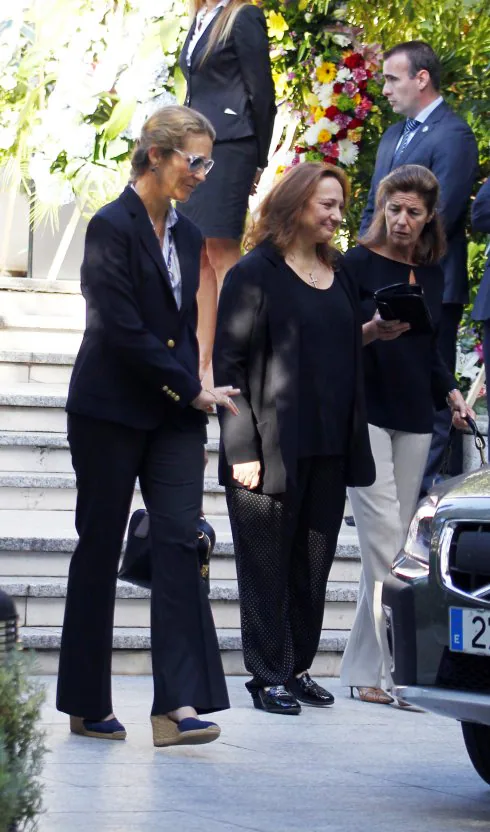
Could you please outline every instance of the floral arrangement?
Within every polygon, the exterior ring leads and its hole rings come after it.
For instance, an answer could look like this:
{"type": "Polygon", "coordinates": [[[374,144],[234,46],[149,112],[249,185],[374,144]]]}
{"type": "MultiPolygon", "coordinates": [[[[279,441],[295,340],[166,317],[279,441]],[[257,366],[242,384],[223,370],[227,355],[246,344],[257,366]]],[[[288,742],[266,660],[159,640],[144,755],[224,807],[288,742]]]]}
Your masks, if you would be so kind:
{"type": "Polygon", "coordinates": [[[375,106],[381,89],[376,76],[380,67],[379,48],[356,44],[353,36],[346,33],[330,33],[330,41],[322,54],[316,55],[306,62],[306,70],[312,80],[311,91],[305,98],[305,104],[300,113],[301,121],[300,135],[296,145],[292,164],[298,164],[302,159],[323,161],[348,167],[357,161],[363,136],[365,122],[375,106]]]}

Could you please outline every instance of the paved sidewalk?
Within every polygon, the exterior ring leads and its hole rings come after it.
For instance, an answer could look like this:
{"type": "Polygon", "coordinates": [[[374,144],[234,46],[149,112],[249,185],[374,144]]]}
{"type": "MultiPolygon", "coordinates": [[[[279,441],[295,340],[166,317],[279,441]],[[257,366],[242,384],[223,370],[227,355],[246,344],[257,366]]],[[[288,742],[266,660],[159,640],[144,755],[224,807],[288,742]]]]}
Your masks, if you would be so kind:
{"type": "Polygon", "coordinates": [[[48,699],[44,714],[50,750],[44,772],[46,813],[41,820],[40,832],[240,832],[355,832],[471,832],[490,829],[490,789],[478,778],[466,756],[459,726],[453,721],[426,714],[402,712],[395,708],[350,701],[336,679],[325,683],[338,697],[333,709],[304,709],[300,717],[270,716],[253,709],[241,678],[228,679],[233,709],[218,716],[223,731],[219,741],[208,746],[161,750],[152,748],[148,715],[151,702],[151,680],[147,677],[119,677],[114,679],[115,712],[129,730],[126,743],[91,740],[68,734],[66,718],[54,709],[55,678],[47,676],[48,699]]]}

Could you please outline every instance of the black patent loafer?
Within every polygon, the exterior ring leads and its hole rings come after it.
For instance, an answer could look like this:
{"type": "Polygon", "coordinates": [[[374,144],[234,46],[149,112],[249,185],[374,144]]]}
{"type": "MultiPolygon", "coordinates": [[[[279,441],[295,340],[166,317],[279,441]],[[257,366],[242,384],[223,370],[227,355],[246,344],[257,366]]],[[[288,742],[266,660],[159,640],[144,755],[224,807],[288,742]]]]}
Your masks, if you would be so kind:
{"type": "Polygon", "coordinates": [[[333,705],[335,701],[334,696],[311,678],[308,672],[306,672],[300,676],[290,679],[287,685],[288,689],[298,701],[304,704],[315,707],[325,707],[333,705]]]}
{"type": "Polygon", "coordinates": [[[279,685],[268,688],[261,688],[253,692],[252,696],[255,708],[271,713],[289,715],[297,715],[301,713],[301,706],[293,694],[287,690],[284,685],[279,685]]]}

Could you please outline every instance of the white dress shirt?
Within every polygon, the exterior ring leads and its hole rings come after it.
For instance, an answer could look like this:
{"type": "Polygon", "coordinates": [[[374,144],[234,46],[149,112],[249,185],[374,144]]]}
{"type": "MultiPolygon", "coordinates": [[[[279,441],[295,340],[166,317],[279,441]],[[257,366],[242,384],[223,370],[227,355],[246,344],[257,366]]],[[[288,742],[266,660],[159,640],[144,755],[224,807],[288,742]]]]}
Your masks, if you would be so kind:
{"type": "Polygon", "coordinates": [[[186,60],[187,65],[190,66],[193,52],[199,40],[202,36],[207,28],[217,15],[219,9],[227,6],[230,0],[221,0],[213,9],[209,10],[204,6],[200,9],[196,16],[196,24],[194,32],[187,49],[186,60]]]}
{"type": "MultiPolygon", "coordinates": [[[[162,253],[169,276],[173,294],[178,308],[180,311],[182,300],[182,282],[180,266],[177,250],[173,239],[172,230],[178,221],[178,214],[174,207],[170,204],[169,209],[167,213],[163,238],[162,253]]],[[[148,216],[155,231],[155,226],[149,214],[148,216]]],[[[131,187],[137,192],[133,183],[131,187]]]]}
{"type": "MultiPolygon", "coordinates": [[[[414,118],[422,125],[428,118],[431,114],[443,101],[443,97],[440,96],[432,102],[425,108],[419,113],[414,118]]],[[[410,142],[413,138],[419,131],[421,127],[419,127],[408,135],[405,147],[407,147],[410,142]]],[[[403,131],[395,149],[395,153],[401,143],[403,136],[403,131]]]]}

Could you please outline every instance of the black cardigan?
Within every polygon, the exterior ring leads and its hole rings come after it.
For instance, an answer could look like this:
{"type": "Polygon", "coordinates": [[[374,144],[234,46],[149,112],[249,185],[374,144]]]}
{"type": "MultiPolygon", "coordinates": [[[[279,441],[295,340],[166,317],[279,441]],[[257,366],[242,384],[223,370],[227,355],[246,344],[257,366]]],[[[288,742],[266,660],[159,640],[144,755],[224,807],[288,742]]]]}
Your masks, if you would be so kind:
{"type": "MultiPolygon", "coordinates": [[[[231,384],[241,389],[241,395],[236,399],[240,412],[238,417],[220,409],[219,415],[221,427],[219,474],[221,484],[233,485],[231,465],[259,459],[263,466],[263,493],[273,494],[285,492],[287,479],[295,482],[298,457],[299,422],[298,417],[298,365],[300,326],[293,298],[285,289],[289,283],[284,278],[285,263],[278,251],[268,243],[263,243],[243,258],[227,275],[220,298],[213,361],[214,376],[216,385],[231,384]]],[[[369,441],[364,397],[362,359],[362,335],[357,292],[339,261],[336,276],[341,282],[351,302],[356,321],[355,334],[355,398],[346,461],[347,484],[351,486],[367,486],[375,481],[375,468],[369,441]]]]}
{"type": "Polygon", "coordinates": [[[345,255],[345,264],[359,288],[363,321],[369,321],[376,310],[372,295],[375,290],[391,284],[409,282],[411,270],[422,289],[435,327],[434,333],[425,335],[407,333],[393,341],[376,341],[365,347],[363,352],[368,422],[382,428],[415,433],[432,433],[434,411],[447,407],[446,398],[449,391],[457,387],[457,383],[444,362],[437,344],[437,331],[441,317],[444,287],[444,275],[440,266],[436,264],[413,266],[386,258],[359,245],[345,255]]]}

